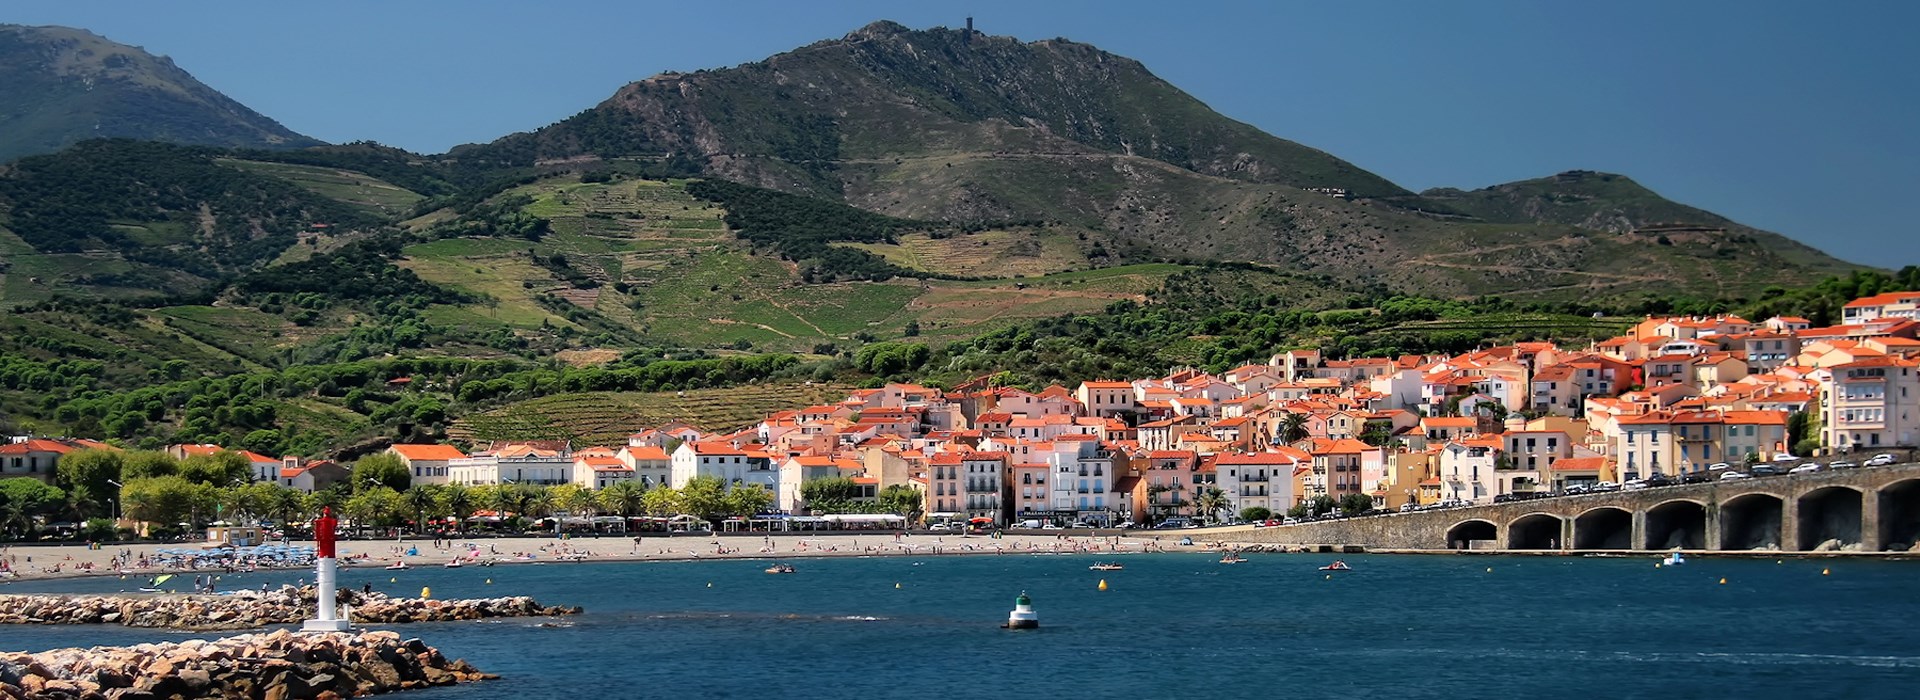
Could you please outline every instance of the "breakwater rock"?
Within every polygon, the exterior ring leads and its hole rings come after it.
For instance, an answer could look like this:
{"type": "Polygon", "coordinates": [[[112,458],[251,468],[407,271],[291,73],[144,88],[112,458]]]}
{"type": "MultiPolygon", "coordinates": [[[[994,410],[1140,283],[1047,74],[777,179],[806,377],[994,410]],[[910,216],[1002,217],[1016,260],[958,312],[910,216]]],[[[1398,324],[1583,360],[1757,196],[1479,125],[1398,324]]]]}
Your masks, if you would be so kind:
{"type": "MultiPolygon", "coordinates": [[[[0,595],[0,624],[119,624],[132,627],[198,630],[234,630],[300,622],[313,616],[317,606],[313,586],[299,588],[285,587],[277,591],[240,591],[224,595],[0,595]]],[[[387,624],[578,614],[582,609],[541,605],[529,596],[444,600],[389,597],[383,594],[341,590],[338,601],[354,623],[387,624]]]]}
{"type": "Polygon", "coordinates": [[[416,638],[403,641],[397,633],[382,631],[298,633],[279,631],[206,641],[199,640],[120,647],[69,648],[36,653],[0,653],[0,700],[139,700],[186,699],[314,700],[350,697],[498,678],[478,671],[462,660],[449,660],[416,638]]]}

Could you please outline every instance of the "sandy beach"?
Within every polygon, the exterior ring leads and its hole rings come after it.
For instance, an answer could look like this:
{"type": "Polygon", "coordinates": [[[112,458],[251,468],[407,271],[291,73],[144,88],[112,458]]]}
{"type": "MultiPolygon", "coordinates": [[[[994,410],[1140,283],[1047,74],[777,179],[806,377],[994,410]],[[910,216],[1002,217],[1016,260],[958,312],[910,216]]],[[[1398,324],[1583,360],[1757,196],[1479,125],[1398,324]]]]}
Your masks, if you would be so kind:
{"type": "MultiPolygon", "coordinates": [[[[551,536],[460,539],[349,540],[340,543],[341,562],[349,568],[378,568],[403,560],[410,566],[440,566],[457,557],[470,564],[489,561],[501,565],[542,561],[669,561],[850,556],[925,556],[1054,553],[1117,554],[1172,550],[1175,537],[1160,541],[1125,537],[1056,535],[959,535],[947,533],[827,532],[760,535],[679,535],[668,537],[655,533],[637,540],[629,535],[557,539],[551,536]]],[[[0,574],[0,582],[83,576],[181,572],[195,569],[137,566],[143,559],[152,560],[157,549],[198,549],[197,543],[142,544],[105,545],[96,550],[84,545],[38,546],[0,546],[0,559],[9,571],[0,574]],[[122,560],[131,565],[115,567],[122,560]]],[[[310,546],[314,543],[297,541],[290,544],[310,546]]]]}

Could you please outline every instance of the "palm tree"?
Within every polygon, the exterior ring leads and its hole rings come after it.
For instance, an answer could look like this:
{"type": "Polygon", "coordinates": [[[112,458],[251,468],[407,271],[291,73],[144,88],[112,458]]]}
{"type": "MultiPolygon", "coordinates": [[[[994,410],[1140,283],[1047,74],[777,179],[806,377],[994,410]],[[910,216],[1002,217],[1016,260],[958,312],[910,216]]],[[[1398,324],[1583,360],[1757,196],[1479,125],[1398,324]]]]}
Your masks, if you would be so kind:
{"type": "Polygon", "coordinates": [[[26,509],[24,504],[16,501],[0,504],[0,535],[11,533],[17,533],[22,536],[33,528],[33,519],[26,509]]]}
{"type": "Polygon", "coordinates": [[[449,484],[440,490],[441,505],[456,521],[456,526],[460,531],[464,532],[465,523],[474,510],[474,500],[472,491],[466,486],[459,484],[449,484]]]}
{"type": "Polygon", "coordinates": [[[525,518],[533,513],[534,505],[537,495],[532,487],[520,486],[503,490],[504,497],[509,507],[514,514],[519,529],[523,529],[525,518]]]}
{"type": "Polygon", "coordinates": [[[558,510],[560,505],[552,489],[548,488],[541,488],[531,494],[526,506],[528,513],[542,517],[550,516],[558,510]]]}
{"type": "Polygon", "coordinates": [[[76,488],[68,491],[64,502],[65,514],[76,522],[83,522],[98,512],[99,504],[90,497],[84,490],[76,488]]]}
{"type": "Polygon", "coordinates": [[[438,505],[438,500],[433,487],[425,485],[413,485],[404,493],[403,500],[415,513],[416,534],[423,536],[425,532],[426,518],[427,512],[438,505]]]}
{"type": "Polygon", "coordinates": [[[1308,418],[1306,414],[1290,412],[1280,420],[1280,436],[1283,443],[1292,443],[1306,438],[1310,435],[1307,429],[1308,418]]]}
{"type": "Polygon", "coordinates": [[[493,492],[493,501],[490,505],[494,508],[498,517],[505,523],[508,513],[514,511],[520,502],[521,489],[503,485],[495,488],[493,492]]]}
{"type": "Polygon", "coordinates": [[[274,501],[268,508],[279,518],[283,528],[288,527],[303,514],[304,506],[304,497],[300,492],[285,488],[275,491],[274,501]]]}
{"type": "Polygon", "coordinates": [[[1209,487],[1195,495],[1194,506],[1196,513],[1201,519],[1210,521],[1215,519],[1218,513],[1231,508],[1231,503],[1224,491],[1216,487],[1209,487]]]}
{"type": "Polygon", "coordinates": [[[642,511],[644,494],[640,488],[630,482],[618,482],[599,492],[600,507],[605,510],[629,517],[642,511]]]}

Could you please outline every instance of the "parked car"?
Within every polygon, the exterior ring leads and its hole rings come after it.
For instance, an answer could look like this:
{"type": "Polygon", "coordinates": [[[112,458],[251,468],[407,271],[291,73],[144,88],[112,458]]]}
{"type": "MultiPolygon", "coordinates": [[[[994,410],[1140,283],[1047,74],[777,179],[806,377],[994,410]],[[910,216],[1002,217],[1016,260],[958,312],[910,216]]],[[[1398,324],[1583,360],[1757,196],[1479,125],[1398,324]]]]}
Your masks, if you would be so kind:
{"type": "Polygon", "coordinates": [[[942,522],[938,522],[930,526],[929,530],[933,532],[939,532],[958,531],[964,527],[956,523],[942,522]]]}
{"type": "Polygon", "coordinates": [[[1644,481],[1648,487],[1653,488],[1670,486],[1676,483],[1675,480],[1663,474],[1656,474],[1646,478],[1644,481]]]}
{"type": "Polygon", "coordinates": [[[1416,510],[1418,506],[1413,503],[1402,504],[1398,511],[1403,513],[1412,512],[1416,510]]]}
{"type": "Polygon", "coordinates": [[[1624,490],[1642,490],[1648,488],[1648,484],[1646,480],[1642,479],[1633,479],[1625,482],[1621,485],[1624,490]]]}
{"type": "Polygon", "coordinates": [[[1755,477],[1780,475],[1783,472],[1773,464],[1754,464],[1749,469],[1749,475],[1755,477]]]}
{"type": "Polygon", "coordinates": [[[1041,525],[1040,529],[1045,530],[1057,530],[1064,529],[1059,525],[1052,522],[1046,522],[1041,525]]]}
{"type": "Polygon", "coordinates": [[[1727,480],[1746,479],[1751,478],[1747,474],[1736,471],[1727,471],[1720,476],[1720,480],[1727,480]]]}
{"type": "Polygon", "coordinates": [[[1729,463],[1722,462],[1720,463],[1713,463],[1708,467],[1708,471],[1717,471],[1729,469],[1732,467],[1729,463]]]}
{"type": "Polygon", "coordinates": [[[1839,469],[1856,468],[1860,465],[1856,463],[1848,461],[1837,461],[1829,464],[1827,468],[1830,469],[1839,469]]]}
{"type": "Polygon", "coordinates": [[[1592,490],[1598,492],[1611,492],[1620,490],[1620,485],[1616,483],[1608,481],[1594,483],[1592,490]]]}
{"type": "Polygon", "coordinates": [[[1794,467],[1787,472],[1789,474],[1806,474],[1818,472],[1822,470],[1822,465],[1816,462],[1809,462],[1794,467]]]}
{"type": "Polygon", "coordinates": [[[1680,482],[1684,484],[1690,484],[1705,483],[1711,480],[1709,474],[1703,471],[1696,471],[1683,473],[1680,478],[1680,482]]]}
{"type": "Polygon", "coordinates": [[[1864,464],[1866,466],[1887,466],[1895,463],[1895,456],[1889,453],[1884,453],[1875,456],[1867,460],[1864,464]]]}

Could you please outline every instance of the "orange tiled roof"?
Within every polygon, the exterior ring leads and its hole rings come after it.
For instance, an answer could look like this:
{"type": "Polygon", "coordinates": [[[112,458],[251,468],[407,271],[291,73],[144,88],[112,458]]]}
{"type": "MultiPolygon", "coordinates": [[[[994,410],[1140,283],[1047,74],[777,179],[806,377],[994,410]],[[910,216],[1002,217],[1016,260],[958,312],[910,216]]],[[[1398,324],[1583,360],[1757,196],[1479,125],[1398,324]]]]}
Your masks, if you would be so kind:
{"type": "Polygon", "coordinates": [[[390,449],[403,458],[409,460],[440,461],[465,458],[467,455],[451,445],[439,444],[393,444],[390,449]]]}

